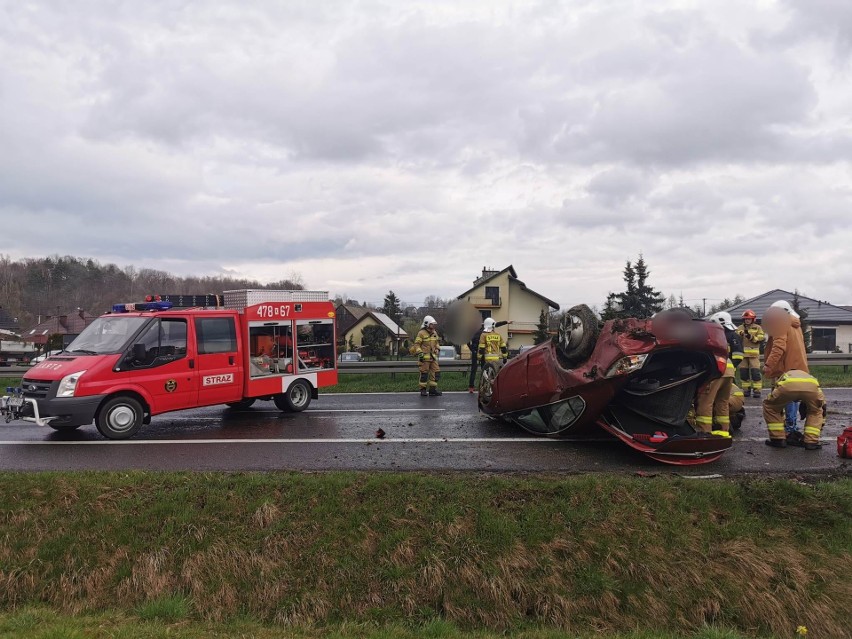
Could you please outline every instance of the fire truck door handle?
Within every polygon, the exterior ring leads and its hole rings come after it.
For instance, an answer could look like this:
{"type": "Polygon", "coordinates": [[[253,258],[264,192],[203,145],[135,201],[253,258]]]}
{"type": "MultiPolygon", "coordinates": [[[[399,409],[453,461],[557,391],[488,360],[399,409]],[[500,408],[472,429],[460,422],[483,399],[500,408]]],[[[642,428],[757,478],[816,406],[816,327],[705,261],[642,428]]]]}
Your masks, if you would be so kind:
{"type": "Polygon", "coordinates": [[[195,365],[194,359],[189,359],[188,361],[188,365],[190,369],[194,369],[195,365]]]}
{"type": "Polygon", "coordinates": [[[230,357],[229,355],[229,365],[234,365],[235,363],[235,358],[232,354],[230,357]]]}

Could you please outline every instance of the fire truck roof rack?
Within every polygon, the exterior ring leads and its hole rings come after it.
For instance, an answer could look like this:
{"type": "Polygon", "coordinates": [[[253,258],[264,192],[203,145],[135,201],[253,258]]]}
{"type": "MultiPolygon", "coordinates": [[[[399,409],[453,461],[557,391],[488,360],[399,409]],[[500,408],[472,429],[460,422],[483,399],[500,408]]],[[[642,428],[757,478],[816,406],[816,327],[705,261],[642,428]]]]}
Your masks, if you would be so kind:
{"type": "Polygon", "coordinates": [[[268,302],[329,302],[329,291],[287,290],[255,289],[224,290],[224,308],[229,309],[241,310],[246,307],[268,302]]]}

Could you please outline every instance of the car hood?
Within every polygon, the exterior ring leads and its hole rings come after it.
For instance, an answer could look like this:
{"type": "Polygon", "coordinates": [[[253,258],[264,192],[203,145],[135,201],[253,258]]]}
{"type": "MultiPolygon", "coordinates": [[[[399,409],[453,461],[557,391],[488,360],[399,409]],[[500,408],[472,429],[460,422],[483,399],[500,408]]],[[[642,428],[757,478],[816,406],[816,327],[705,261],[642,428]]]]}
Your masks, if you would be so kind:
{"type": "Polygon", "coordinates": [[[119,356],[118,354],[98,355],[84,355],[64,354],[51,357],[31,367],[23,377],[23,381],[35,380],[46,381],[53,381],[60,380],[67,375],[83,370],[89,370],[105,361],[114,362],[119,356]]]}

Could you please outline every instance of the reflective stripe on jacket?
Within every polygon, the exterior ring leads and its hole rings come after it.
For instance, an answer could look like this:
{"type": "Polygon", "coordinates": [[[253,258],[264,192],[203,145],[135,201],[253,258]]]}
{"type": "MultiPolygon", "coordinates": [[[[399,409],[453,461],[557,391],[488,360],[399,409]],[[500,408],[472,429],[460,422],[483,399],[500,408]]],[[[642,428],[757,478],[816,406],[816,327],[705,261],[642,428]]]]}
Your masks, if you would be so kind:
{"type": "Polygon", "coordinates": [[[494,361],[507,358],[507,348],[505,342],[500,334],[495,332],[486,333],[484,331],[480,337],[478,348],[479,357],[483,358],[487,361],[494,361]]]}
{"type": "Polygon", "coordinates": [[[426,360],[437,359],[438,357],[440,341],[437,332],[430,331],[424,328],[419,331],[415,339],[415,354],[419,356],[422,354],[426,360]]]}
{"type": "Polygon", "coordinates": [[[765,333],[761,326],[753,322],[749,327],[744,324],[737,329],[737,334],[741,337],[744,351],[745,357],[759,357],[759,349],[760,345],[765,339],[765,333]]]}

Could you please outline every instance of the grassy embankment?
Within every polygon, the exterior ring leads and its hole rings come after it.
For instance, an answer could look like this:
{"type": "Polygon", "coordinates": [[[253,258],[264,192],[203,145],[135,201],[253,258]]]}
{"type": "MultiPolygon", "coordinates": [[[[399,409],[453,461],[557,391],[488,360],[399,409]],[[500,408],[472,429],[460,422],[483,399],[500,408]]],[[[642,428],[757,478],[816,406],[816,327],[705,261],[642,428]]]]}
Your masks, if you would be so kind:
{"type": "Polygon", "coordinates": [[[808,626],[811,637],[849,637],[848,604],[852,597],[848,568],[852,555],[852,479],[808,485],[780,480],[705,482],[675,478],[642,479],[606,476],[492,478],[471,475],[365,474],[148,474],[140,473],[24,474],[0,473],[0,632],[10,636],[155,636],[196,637],[216,635],[270,636],[286,627],[298,636],[383,637],[491,637],[503,632],[527,632],[529,637],[555,637],[554,628],[597,638],[616,631],[645,633],[635,637],[686,637],[793,636],[798,625],[808,626]]]}

